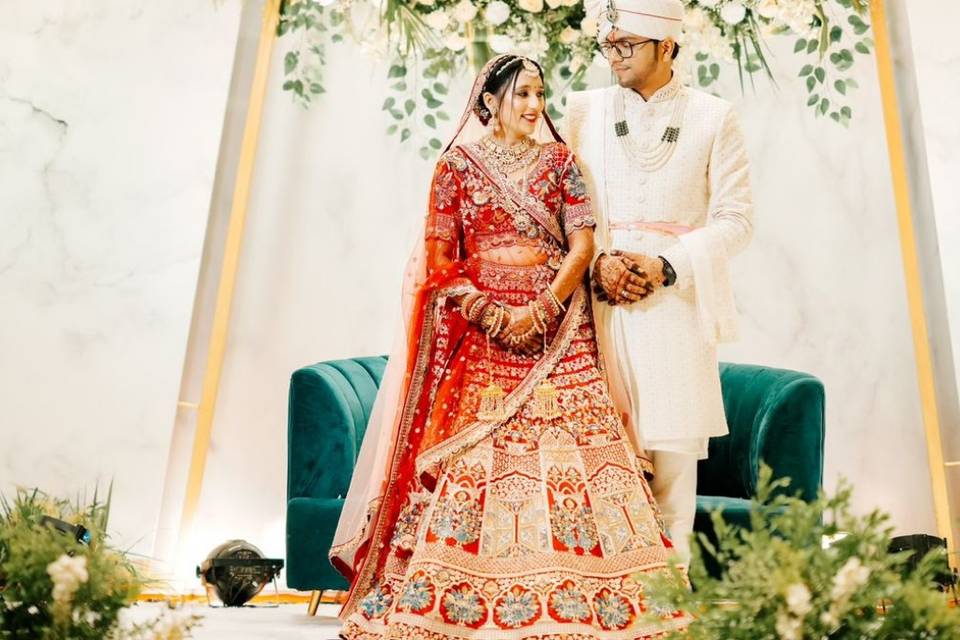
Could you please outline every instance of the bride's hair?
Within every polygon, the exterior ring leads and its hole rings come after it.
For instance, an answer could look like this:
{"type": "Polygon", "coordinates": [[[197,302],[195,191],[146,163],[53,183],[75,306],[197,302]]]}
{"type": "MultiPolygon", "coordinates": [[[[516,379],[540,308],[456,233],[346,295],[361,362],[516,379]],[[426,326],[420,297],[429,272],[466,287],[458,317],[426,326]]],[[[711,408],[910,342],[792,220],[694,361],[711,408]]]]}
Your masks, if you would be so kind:
{"type": "Polygon", "coordinates": [[[536,67],[541,81],[544,81],[543,69],[537,62],[521,56],[507,56],[491,70],[487,79],[477,99],[477,103],[474,107],[477,116],[484,126],[488,124],[492,116],[483,99],[485,94],[490,93],[497,99],[498,104],[502,104],[507,87],[511,86],[511,90],[515,89],[517,80],[522,70],[531,63],[536,67]]]}

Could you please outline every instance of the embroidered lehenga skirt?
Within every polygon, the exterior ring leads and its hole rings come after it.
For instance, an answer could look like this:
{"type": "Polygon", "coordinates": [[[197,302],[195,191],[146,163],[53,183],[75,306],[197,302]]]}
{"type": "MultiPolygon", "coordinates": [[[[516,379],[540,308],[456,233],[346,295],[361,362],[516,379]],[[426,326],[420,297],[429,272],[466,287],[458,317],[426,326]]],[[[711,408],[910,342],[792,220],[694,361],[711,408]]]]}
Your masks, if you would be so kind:
{"type": "MultiPolygon", "coordinates": [[[[438,391],[431,421],[458,431],[458,426],[475,419],[482,391],[493,383],[508,392],[508,401],[520,403],[511,418],[475,442],[459,440],[457,452],[439,451],[433,491],[413,492],[400,513],[391,544],[397,552],[388,559],[382,578],[362,599],[343,627],[342,636],[351,640],[476,638],[486,640],[528,639],[613,640],[655,637],[666,628],[678,628],[685,622],[681,613],[648,611],[642,576],[666,568],[669,550],[645,476],[644,461],[637,454],[610,399],[600,367],[591,317],[585,295],[578,295],[569,303],[576,306],[565,321],[575,324],[561,345],[555,339],[546,353],[531,357],[501,349],[476,328],[469,329],[456,347],[438,391]],[[538,365],[550,368],[545,380],[556,388],[562,415],[554,419],[538,418],[535,389],[517,389],[538,365]]],[[[511,267],[470,259],[469,278],[492,298],[511,305],[524,305],[551,282],[557,272],[547,266],[511,267]]]]}

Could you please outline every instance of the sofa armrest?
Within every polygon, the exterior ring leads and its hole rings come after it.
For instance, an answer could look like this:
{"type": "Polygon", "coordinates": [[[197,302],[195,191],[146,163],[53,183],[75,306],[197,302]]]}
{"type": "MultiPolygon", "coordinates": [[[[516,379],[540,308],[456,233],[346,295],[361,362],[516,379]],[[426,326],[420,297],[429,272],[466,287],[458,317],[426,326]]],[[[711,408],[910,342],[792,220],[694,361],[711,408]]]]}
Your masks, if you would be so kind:
{"type": "Polygon", "coordinates": [[[810,374],[763,366],[722,363],[721,378],[726,416],[730,434],[710,440],[709,458],[699,463],[697,495],[745,499],[755,497],[761,460],[770,466],[775,477],[791,476],[794,486],[806,500],[815,497],[822,482],[824,422],[824,393],[822,383],[810,374]]]}
{"type": "Polygon", "coordinates": [[[825,401],[823,384],[816,378],[802,374],[777,389],[759,422],[756,446],[759,453],[753,474],[753,486],[754,492],[758,481],[759,461],[765,462],[772,470],[774,478],[791,478],[791,485],[783,491],[790,494],[798,492],[804,500],[811,501],[816,498],[822,486],[824,461],[825,417],[825,401]]]}
{"type": "Polygon", "coordinates": [[[301,497],[320,498],[341,498],[346,495],[360,444],[359,438],[367,419],[354,393],[349,389],[340,372],[325,362],[296,370],[291,378],[288,411],[288,499],[301,497]],[[360,435],[357,428],[358,422],[361,426],[360,435]]]}

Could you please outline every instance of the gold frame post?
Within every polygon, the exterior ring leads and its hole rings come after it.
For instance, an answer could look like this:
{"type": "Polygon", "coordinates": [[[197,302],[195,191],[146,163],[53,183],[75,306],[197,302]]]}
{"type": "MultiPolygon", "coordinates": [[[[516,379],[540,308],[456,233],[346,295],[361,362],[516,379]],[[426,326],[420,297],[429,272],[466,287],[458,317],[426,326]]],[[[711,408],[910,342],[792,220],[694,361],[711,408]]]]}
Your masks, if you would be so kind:
{"type": "Polygon", "coordinates": [[[195,432],[188,477],[179,530],[178,546],[182,546],[191,530],[198,507],[211,437],[215,409],[223,366],[233,298],[258,142],[272,55],[280,14],[280,0],[265,0],[262,23],[234,187],[224,253],[219,279],[215,308],[195,432]]]}
{"type": "Polygon", "coordinates": [[[920,396],[938,535],[947,540],[948,550],[952,552],[956,550],[953,532],[933,365],[925,312],[923,291],[914,228],[906,159],[886,11],[885,0],[871,0],[869,4],[876,43],[875,51],[897,216],[908,307],[911,322],[920,396]]]}

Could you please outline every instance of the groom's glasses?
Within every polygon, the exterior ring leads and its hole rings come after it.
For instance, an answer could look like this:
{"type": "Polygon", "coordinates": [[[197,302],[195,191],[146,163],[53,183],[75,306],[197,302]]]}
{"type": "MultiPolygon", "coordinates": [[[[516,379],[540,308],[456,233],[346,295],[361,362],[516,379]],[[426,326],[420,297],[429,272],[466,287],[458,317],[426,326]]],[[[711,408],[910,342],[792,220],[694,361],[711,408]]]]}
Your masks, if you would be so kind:
{"type": "Polygon", "coordinates": [[[612,51],[615,49],[620,58],[626,59],[632,57],[634,53],[634,48],[639,48],[646,44],[658,41],[649,39],[639,42],[633,42],[626,40],[619,40],[611,43],[605,42],[599,45],[600,51],[604,58],[609,59],[612,51]]]}

